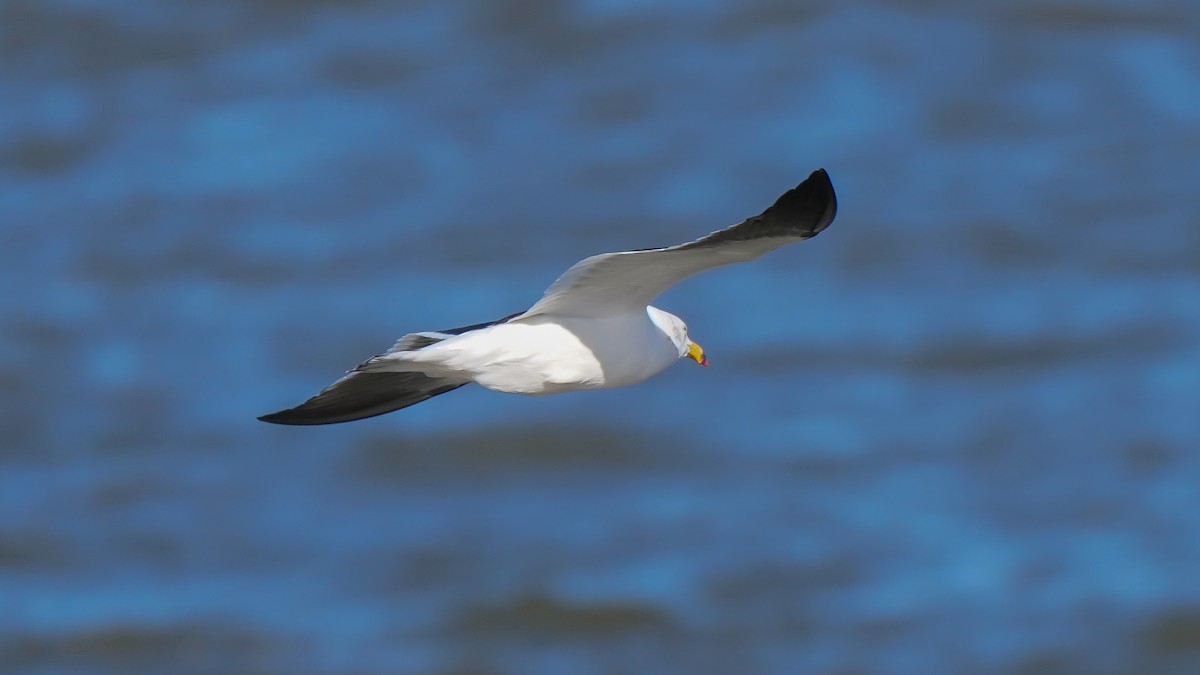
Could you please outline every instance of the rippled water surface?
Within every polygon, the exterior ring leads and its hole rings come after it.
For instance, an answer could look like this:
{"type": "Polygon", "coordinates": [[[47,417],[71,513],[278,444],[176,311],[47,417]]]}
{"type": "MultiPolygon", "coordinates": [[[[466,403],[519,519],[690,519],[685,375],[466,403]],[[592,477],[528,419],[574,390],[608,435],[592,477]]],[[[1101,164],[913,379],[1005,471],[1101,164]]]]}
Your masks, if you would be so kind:
{"type": "Polygon", "coordinates": [[[620,2],[98,2],[11,0],[0,5],[0,665],[4,673],[904,673],[1200,673],[1200,110],[1200,6],[1190,2],[620,2]],[[636,388],[529,400],[470,387],[388,417],[325,428],[268,427],[253,417],[298,402],[404,332],[485,321],[527,307],[573,261],[595,252],[678,243],[756,213],[819,165],[829,169],[842,203],[837,222],[817,239],[673,288],[658,304],[684,317],[714,363],[706,370],[683,364],[636,388]]]}

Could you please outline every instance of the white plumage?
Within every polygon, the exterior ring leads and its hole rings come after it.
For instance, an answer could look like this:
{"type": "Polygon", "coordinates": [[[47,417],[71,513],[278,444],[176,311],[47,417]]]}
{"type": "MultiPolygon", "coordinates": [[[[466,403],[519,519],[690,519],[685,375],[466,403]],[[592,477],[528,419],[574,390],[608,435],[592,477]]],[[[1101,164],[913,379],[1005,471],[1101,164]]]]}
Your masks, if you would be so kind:
{"type": "Polygon", "coordinates": [[[661,292],[693,274],[728,264],[752,260],[780,246],[813,237],[832,222],[837,208],[835,194],[825,170],[818,170],[759,215],[690,243],[671,247],[601,254],[580,261],[555,281],[528,311],[494,322],[457,329],[407,334],[390,351],[367,360],[302,405],[258,418],[280,424],[323,424],[360,419],[400,409],[472,382],[497,391],[533,395],[624,386],[644,381],[686,356],[707,365],[703,352],[689,336],[686,325],[678,317],[649,305],[661,292]]]}
{"type": "Polygon", "coordinates": [[[623,386],[640,382],[672,365],[689,350],[686,328],[678,318],[656,308],[644,306],[635,311],[598,317],[580,317],[544,314],[523,317],[451,337],[418,350],[391,352],[369,360],[357,368],[362,372],[420,372],[430,376],[476,382],[495,391],[532,395],[623,386]]]}

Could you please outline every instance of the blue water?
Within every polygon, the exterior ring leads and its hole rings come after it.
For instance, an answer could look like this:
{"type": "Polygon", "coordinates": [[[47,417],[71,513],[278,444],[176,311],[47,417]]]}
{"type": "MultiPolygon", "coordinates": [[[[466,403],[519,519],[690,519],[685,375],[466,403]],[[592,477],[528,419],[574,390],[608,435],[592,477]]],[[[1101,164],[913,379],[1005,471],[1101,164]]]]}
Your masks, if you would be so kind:
{"type": "Polygon", "coordinates": [[[0,665],[4,673],[1193,673],[1200,672],[1200,101],[1200,6],[1184,2],[619,2],[308,3],[10,0],[0,5],[0,665]],[[817,239],[683,283],[658,303],[684,318],[714,364],[705,370],[686,362],[637,388],[529,399],[467,388],[390,416],[326,428],[269,427],[253,417],[297,403],[405,332],[482,322],[525,308],[569,264],[594,252],[679,243],[756,213],[819,165],[830,171],[842,205],[836,223],[817,239]]]}

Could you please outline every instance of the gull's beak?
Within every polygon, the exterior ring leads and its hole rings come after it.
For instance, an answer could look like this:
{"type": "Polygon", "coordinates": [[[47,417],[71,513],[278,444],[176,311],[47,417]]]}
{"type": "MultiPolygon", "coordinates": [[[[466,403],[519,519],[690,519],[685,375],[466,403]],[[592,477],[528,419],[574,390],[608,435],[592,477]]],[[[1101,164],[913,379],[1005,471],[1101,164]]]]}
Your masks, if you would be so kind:
{"type": "Polygon", "coordinates": [[[689,341],[686,356],[695,361],[702,366],[708,366],[709,362],[705,356],[702,348],[695,341],[689,341]]]}

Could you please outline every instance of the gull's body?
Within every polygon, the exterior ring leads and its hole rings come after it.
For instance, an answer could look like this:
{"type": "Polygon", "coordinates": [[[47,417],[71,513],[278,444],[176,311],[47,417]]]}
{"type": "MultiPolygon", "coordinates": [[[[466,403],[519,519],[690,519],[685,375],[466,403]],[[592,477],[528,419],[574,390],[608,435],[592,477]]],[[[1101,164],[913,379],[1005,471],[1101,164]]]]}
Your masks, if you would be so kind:
{"type": "Polygon", "coordinates": [[[536,395],[625,386],[653,377],[685,355],[707,366],[700,346],[689,339],[686,326],[680,318],[649,305],[659,294],[682,279],[711,268],[754,259],[779,246],[813,237],[831,223],[836,213],[836,196],[824,170],[817,171],[760,215],[690,243],[671,247],[602,254],[580,261],[560,277],[530,310],[498,321],[456,329],[408,334],[384,354],[371,358],[302,405],[258,418],[281,424],[325,424],[360,419],[400,409],[472,382],[500,392],[536,395]]]}
{"type": "Polygon", "coordinates": [[[645,307],[641,312],[594,318],[561,317],[538,315],[521,320],[500,323],[452,337],[419,350],[394,352],[374,358],[360,368],[366,372],[418,372],[443,378],[477,382],[487,388],[502,392],[535,395],[624,386],[642,381],[674,364],[681,356],[678,347],[654,320],[656,313],[664,325],[669,321],[660,310],[645,307]]]}

